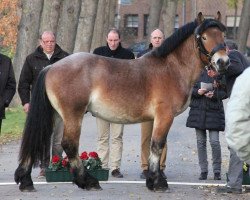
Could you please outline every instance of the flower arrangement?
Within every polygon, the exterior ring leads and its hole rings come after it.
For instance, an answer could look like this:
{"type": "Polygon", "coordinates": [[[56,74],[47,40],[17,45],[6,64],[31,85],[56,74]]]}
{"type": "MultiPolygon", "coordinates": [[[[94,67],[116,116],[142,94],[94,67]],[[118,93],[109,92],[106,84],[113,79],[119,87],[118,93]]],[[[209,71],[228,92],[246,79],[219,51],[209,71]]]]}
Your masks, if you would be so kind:
{"type": "MultiPolygon", "coordinates": [[[[81,153],[80,158],[82,161],[84,166],[87,170],[91,170],[102,169],[102,163],[97,153],[95,152],[90,152],[88,153],[85,151],[81,153]]],[[[52,171],[56,171],[62,169],[70,169],[70,165],[67,156],[66,156],[63,158],[57,155],[54,155],[51,160],[50,164],[48,168],[52,170],[52,171]]]]}

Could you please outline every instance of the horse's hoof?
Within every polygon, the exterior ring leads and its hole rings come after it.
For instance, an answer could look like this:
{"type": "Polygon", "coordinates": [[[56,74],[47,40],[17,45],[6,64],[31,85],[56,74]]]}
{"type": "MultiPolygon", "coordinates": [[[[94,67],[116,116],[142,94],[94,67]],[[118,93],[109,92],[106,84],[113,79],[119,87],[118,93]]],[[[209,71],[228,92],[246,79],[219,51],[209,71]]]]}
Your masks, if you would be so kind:
{"type": "Polygon", "coordinates": [[[23,192],[34,192],[38,191],[34,188],[33,184],[32,186],[27,186],[24,188],[19,187],[20,191],[23,192]]]}

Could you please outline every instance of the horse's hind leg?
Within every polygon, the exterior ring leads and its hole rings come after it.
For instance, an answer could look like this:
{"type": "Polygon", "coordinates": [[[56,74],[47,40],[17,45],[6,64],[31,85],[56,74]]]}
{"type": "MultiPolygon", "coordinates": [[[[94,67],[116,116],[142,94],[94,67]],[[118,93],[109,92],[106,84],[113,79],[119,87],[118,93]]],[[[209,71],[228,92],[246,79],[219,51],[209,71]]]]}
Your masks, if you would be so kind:
{"type": "Polygon", "coordinates": [[[82,162],[79,157],[79,142],[81,127],[82,117],[81,115],[81,118],[76,118],[77,114],[73,115],[75,116],[68,116],[66,121],[65,119],[64,124],[64,135],[62,141],[62,146],[69,160],[71,168],[73,169],[73,173],[74,177],[73,182],[79,187],[83,189],[92,190],[92,189],[96,190],[100,190],[101,188],[97,179],[90,175],[85,170],[82,162]]]}
{"type": "Polygon", "coordinates": [[[31,178],[32,165],[29,160],[29,163],[23,164],[19,164],[19,165],[15,172],[14,178],[16,183],[18,184],[20,183],[19,187],[20,191],[25,192],[32,192],[36,191],[33,185],[33,182],[31,178]]]}
{"type": "Polygon", "coordinates": [[[146,185],[150,190],[159,191],[165,191],[168,189],[168,185],[167,181],[162,175],[160,172],[160,160],[164,145],[165,145],[166,141],[166,137],[174,118],[169,117],[167,118],[162,118],[162,116],[160,120],[156,118],[155,117],[153,131],[151,142],[151,145],[149,161],[149,173],[146,181],[146,185]]]}

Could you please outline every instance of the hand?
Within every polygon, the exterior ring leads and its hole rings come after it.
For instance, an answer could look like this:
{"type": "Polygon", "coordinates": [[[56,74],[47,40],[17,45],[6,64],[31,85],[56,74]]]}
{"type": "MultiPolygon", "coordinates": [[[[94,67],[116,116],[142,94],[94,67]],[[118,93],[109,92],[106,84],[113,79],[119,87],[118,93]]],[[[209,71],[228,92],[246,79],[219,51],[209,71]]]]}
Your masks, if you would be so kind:
{"type": "Polygon", "coordinates": [[[218,74],[219,73],[213,70],[208,70],[207,72],[208,76],[212,77],[216,77],[218,74]]]}
{"type": "Polygon", "coordinates": [[[199,95],[203,95],[208,91],[205,89],[198,89],[198,93],[199,95]]]}
{"type": "Polygon", "coordinates": [[[210,91],[204,94],[207,98],[212,98],[214,94],[214,92],[212,91],[210,91]]]}
{"type": "Polygon", "coordinates": [[[28,113],[30,104],[29,103],[25,103],[27,104],[24,104],[23,109],[25,113],[28,113]]]}

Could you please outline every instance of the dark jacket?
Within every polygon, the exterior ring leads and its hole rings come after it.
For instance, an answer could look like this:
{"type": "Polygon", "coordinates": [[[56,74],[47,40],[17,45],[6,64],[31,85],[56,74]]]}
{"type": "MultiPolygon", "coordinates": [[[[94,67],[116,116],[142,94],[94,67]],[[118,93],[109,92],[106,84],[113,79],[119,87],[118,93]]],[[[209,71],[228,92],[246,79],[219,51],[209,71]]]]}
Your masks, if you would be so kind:
{"type": "Polygon", "coordinates": [[[238,51],[236,50],[230,50],[228,55],[230,60],[230,64],[226,73],[225,74],[226,83],[227,87],[227,95],[230,96],[231,94],[232,88],[234,84],[235,80],[250,64],[250,63],[245,56],[238,51]]]}
{"type": "Polygon", "coordinates": [[[209,130],[224,131],[225,127],[225,120],[224,109],[222,99],[228,98],[227,97],[226,93],[225,89],[226,90],[224,86],[220,85],[218,87],[214,88],[214,94],[212,98],[208,98],[204,95],[199,95],[198,93],[198,89],[200,89],[201,82],[209,83],[213,83],[214,82],[214,78],[209,77],[207,74],[206,70],[203,70],[199,79],[195,84],[193,88],[191,99],[189,115],[187,119],[187,121],[186,126],[192,128],[197,128],[203,130],[209,130]]]}
{"type": "Polygon", "coordinates": [[[0,54],[0,119],[6,118],[5,117],[5,107],[8,107],[16,91],[16,82],[14,74],[14,72],[12,64],[11,59],[6,56],[2,54],[0,54]]]}
{"type": "Polygon", "coordinates": [[[122,59],[134,59],[135,57],[133,53],[129,50],[122,47],[120,43],[118,47],[116,50],[111,50],[108,45],[96,48],[93,52],[95,54],[107,57],[110,57],[122,59]]]}
{"type": "Polygon", "coordinates": [[[153,47],[151,43],[149,44],[149,48],[138,53],[137,58],[138,58],[151,51],[153,47]]]}
{"type": "Polygon", "coordinates": [[[30,102],[30,98],[32,86],[35,84],[38,77],[40,71],[47,66],[56,62],[69,55],[68,53],[64,51],[57,45],[56,46],[54,52],[50,60],[47,57],[40,46],[31,54],[27,56],[21,72],[19,81],[18,90],[19,95],[23,105],[30,102]]]}

